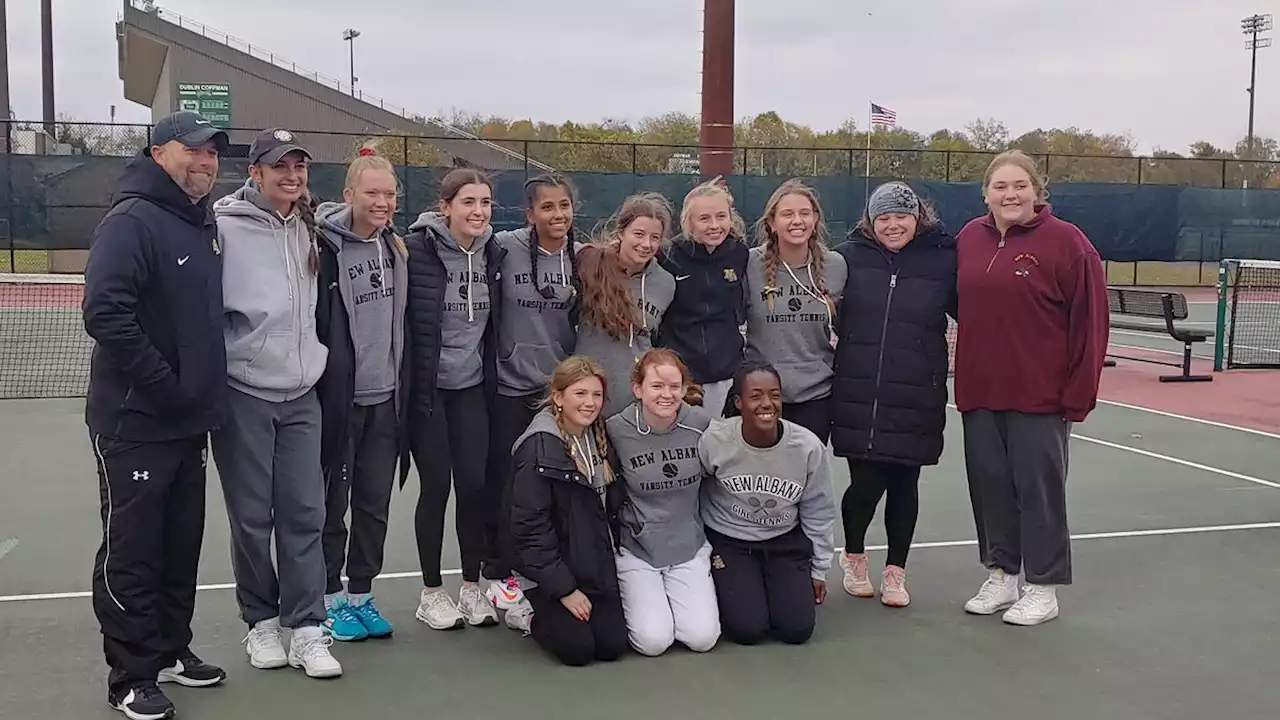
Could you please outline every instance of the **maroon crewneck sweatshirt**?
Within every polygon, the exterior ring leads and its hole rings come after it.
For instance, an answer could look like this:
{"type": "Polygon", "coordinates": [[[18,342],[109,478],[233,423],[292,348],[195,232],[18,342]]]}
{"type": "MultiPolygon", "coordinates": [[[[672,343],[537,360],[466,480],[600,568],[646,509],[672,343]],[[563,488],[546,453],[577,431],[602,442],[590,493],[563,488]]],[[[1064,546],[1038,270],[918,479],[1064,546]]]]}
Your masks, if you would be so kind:
{"type": "Polygon", "coordinates": [[[957,236],[958,331],[955,364],[955,403],[961,412],[976,409],[1062,414],[1069,421],[1082,422],[1095,406],[1109,337],[1109,313],[1105,275],[1099,254],[1079,227],[1053,216],[1049,206],[1038,206],[1036,215],[1029,223],[1012,227],[1002,236],[990,214],[968,222],[957,236]]]}

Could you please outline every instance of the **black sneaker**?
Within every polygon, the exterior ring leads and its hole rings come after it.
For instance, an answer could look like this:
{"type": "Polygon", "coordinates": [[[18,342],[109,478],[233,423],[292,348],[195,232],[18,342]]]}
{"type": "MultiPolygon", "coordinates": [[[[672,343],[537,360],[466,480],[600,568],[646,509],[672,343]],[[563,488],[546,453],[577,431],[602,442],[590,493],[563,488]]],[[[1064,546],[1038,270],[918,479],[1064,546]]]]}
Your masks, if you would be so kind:
{"type": "Polygon", "coordinates": [[[189,654],[176,660],[174,665],[160,670],[157,677],[157,682],[175,682],[187,687],[207,687],[217,685],[223,682],[227,676],[226,672],[221,668],[204,662],[193,654],[189,654]]]}
{"type": "Polygon", "coordinates": [[[109,696],[109,703],[111,707],[123,713],[131,720],[167,720],[175,717],[176,710],[172,703],[159,688],[153,685],[140,685],[117,694],[109,696]]]}

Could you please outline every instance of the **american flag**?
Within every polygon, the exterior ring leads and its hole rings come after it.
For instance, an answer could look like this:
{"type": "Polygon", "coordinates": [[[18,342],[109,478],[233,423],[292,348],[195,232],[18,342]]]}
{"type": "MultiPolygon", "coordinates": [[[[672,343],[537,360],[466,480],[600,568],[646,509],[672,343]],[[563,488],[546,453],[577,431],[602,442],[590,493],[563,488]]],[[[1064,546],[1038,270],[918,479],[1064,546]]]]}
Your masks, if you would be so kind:
{"type": "Polygon", "coordinates": [[[878,126],[890,130],[896,128],[896,112],[888,108],[871,103],[871,124],[873,128],[878,126]]]}

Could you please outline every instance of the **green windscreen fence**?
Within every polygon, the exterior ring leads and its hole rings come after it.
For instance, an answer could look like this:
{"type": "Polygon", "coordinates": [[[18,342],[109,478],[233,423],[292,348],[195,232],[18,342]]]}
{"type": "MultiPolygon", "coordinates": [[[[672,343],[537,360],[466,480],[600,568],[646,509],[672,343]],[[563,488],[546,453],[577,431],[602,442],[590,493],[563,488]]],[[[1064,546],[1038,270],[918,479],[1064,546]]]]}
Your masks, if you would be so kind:
{"type": "MultiPolygon", "coordinates": [[[[1062,183],[1049,186],[1056,213],[1083,228],[1105,259],[1116,261],[1212,261],[1225,257],[1280,259],[1280,190],[1258,189],[1241,190],[1112,183],[1062,183]]],[[[53,249],[85,249],[95,226],[109,207],[114,186],[128,159],[115,157],[4,155],[0,185],[0,251],[27,251],[53,249]]],[[[613,212],[628,195],[644,190],[665,194],[677,209],[686,192],[699,181],[695,175],[567,172],[577,191],[577,227],[589,231],[613,212]]],[[[862,214],[868,183],[863,177],[823,176],[805,178],[819,193],[832,238],[841,240],[862,214]]],[[[952,232],[985,210],[977,182],[907,181],[931,201],[952,232]]],[[[401,194],[397,224],[403,229],[422,210],[435,206],[439,181],[449,168],[400,166],[401,194]]],[[[528,175],[522,169],[492,173],[495,190],[494,225],[499,228],[515,227],[523,223],[523,185],[528,175]]],[[[785,177],[736,174],[727,178],[739,210],[749,224],[755,221],[771,193],[785,177]]],[[[318,163],[311,168],[311,188],[321,199],[339,199],[345,174],[344,164],[318,163]]],[[[215,196],[233,192],[247,178],[244,162],[224,160],[215,196]]],[[[871,187],[885,179],[872,178],[871,187]]]]}

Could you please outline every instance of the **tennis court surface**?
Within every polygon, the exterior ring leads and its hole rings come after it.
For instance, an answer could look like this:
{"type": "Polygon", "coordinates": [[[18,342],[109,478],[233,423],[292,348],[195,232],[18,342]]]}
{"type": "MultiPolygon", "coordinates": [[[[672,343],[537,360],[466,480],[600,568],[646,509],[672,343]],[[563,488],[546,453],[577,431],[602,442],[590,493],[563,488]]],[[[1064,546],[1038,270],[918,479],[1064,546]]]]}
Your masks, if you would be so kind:
{"type": "MultiPolygon", "coordinates": [[[[1069,487],[1076,585],[1059,593],[1063,616],[1038,628],[1007,627],[996,617],[968,617],[960,607],[982,582],[963,471],[959,417],[951,413],[943,462],[923,475],[921,521],[907,570],[912,607],[897,611],[843,593],[837,569],[812,642],[804,647],[721,645],[705,656],[677,649],[660,658],[626,657],[618,663],[578,669],[562,668],[523,637],[501,626],[443,634],[414,620],[419,582],[412,524],[416,479],[395,495],[386,569],[392,575],[374,584],[380,606],[398,629],[392,640],[334,645],[346,676],[332,681],[310,680],[297,670],[258,671],[247,666],[230,580],[228,535],[219,486],[211,464],[206,537],[195,623],[195,652],[231,673],[224,687],[201,690],[165,686],[183,718],[332,717],[616,718],[652,720],[658,713],[680,718],[872,717],[965,718],[1027,714],[1040,720],[1280,718],[1280,695],[1274,669],[1280,629],[1280,469],[1280,436],[1105,403],[1075,432],[1069,487]]],[[[19,542],[0,564],[0,719],[121,717],[106,706],[101,642],[87,593],[99,529],[96,482],[79,400],[0,401],[0,538],[17,535],[19,542]]],[[[882,530],[872,525],[873,568],[883,563],[882,530]]],[[[454,540],[448,539],[446,567],[458,567],[454,540]]],[[[838,492],[848,483],[843,464],[836,460],[838,492]]],[[[445,582],[456,590],[456,571],[445,582]]]]}

